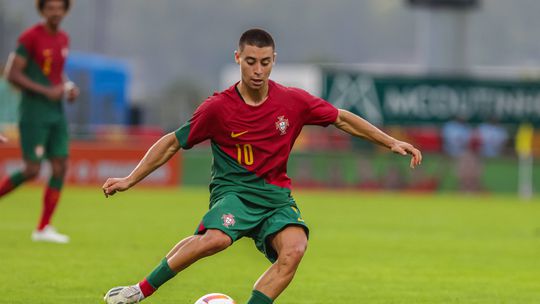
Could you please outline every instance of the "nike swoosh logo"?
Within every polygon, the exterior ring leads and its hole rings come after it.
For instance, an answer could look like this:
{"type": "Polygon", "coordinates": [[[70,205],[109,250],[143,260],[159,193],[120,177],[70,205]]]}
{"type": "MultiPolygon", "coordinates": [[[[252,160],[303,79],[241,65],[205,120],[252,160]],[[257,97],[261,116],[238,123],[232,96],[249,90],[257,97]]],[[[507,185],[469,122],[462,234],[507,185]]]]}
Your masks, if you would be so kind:
{"type": "Polygon", "coordinates": [[[247,131],[242,131],[244,132],[237,133],[231,132],[231,138],[236,138],[241,136],[249,132],[247,131]]]}

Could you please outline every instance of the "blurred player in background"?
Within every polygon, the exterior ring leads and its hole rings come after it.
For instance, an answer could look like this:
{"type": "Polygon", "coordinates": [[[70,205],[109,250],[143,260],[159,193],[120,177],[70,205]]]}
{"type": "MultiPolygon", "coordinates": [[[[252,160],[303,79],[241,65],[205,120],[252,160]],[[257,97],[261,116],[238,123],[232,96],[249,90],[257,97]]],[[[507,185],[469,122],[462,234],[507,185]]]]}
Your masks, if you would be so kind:
{"type": "Polygon", "coordinates": [[[257,248],[273,263],[255,284],[248,304],[270,304],[281,294],[291,281],[307,247],[308,229],[291,194],[291,182],[286,172],[288,158],[295,140],[305,125],[334,126],[352,135],[364,138],[403,155],[412,154],[411,168],[421,163],[421,152],[409,144],[392,138],[363,119],[347,111],[337,109],[331,104],[300,89],[285,87],[268,79],[276,57],[273,37],[259,28],[247,31],[241,36],[234,60],[240,65],[241,80],[230,88],[209,98],[199,106],[190,120],[175,132],[166,135],[153,145],[139,164],[128,177],[120,178],[109,178],[102,187],[106,196],[129,189],[167,161],[180,149],[188,149],[205,140],[210,139],[214,158],[211,184],[210,209],[203,218],[194,235],[179,242],[147,277],[139,283],[131,286],[113,288],[104,296],[107,303],[136,303],[151,295],[160,286],[199,259],[220,252],[242,237],[249,237],[253,239],[257,248]]]}
{"type": "Polygon", "coordinates": [[[64,71],[64,65],[68,55],[69,39],[67,34],[60,29],[60,24],[70,8],[70,0],[37,0],[36,5],[37,9],[43,19],[43,23],[36,24],[22,33],[18,40],[18,44],[15,54],[11,55],[7,69],[7,77],[10,82],[20,88],[22,92],[22,98],[20,106],[19,128],[24,164],[23,169],[3,178],[0,183],[0,198],[25,182],[35,178],[39,175],[42,159],[48,159],[51,165],[52,173],[44,193],[42,214],[36,229],[32,234],[32,240],[62,243],[70,242],[68,236],[59,233],[51,226],[50,222],[58,203],[67,167],[68,147],[68,135],[67,124],[62,101],[64,97],[70,102],[75,100],[79,94],[79,90],[72,82],[68,81],[64,71]]]}

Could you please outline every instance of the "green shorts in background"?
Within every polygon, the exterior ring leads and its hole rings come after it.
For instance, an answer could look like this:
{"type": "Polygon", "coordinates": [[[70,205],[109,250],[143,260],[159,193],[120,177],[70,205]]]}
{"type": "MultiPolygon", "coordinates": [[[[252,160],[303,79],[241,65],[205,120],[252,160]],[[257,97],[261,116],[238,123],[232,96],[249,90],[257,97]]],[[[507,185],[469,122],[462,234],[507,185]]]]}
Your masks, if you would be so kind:
{"type": "Polygon", "coordinates": [[[208,229],[217,229],[222,231],[230,237],[233,242],[245,236],[253,239],[258,250],[262,252],[271,262],[277,261],[277,254],[273,248],[266,242],[268,237],[282,230],[287,226],[292,225],[297,225],[303,227],[307,236],[309,231],[293,198],[290,198],[290,205],[274,209],[260,206],[241,199],[233,194],[227,194],[216,202],[205,215],[195,233],[196,234],[202,234],[208,229]]]}
{"type": "Polygon", "coordinates": [[[69,139],[66,120],[61,120],[56,122],[20,122],[19,124],[21,148],[22,148],[24,160],[25,159],[38,162],[43,159],[58,158],[64,158],[68,156],[68,151],[69,139]]]}

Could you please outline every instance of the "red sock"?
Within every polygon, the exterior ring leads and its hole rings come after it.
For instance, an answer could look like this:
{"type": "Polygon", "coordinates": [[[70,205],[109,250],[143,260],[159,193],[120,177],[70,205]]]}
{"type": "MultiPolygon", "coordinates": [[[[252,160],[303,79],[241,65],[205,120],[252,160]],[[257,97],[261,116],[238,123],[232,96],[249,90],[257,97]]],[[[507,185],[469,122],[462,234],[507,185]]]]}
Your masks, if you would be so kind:
{"type": "Polygon", "coordinates": [[[52,216],[55,210],[60,197],[60,191],[53,188],[47,187],[44,195],[43,204],[43,208],[41,218],[37,230],[41,230],[49,224],[52,216]]]}
{"type": "Polygon", "coordinates": [[[0,182],[0,196],[2,196],[8,193],[15,188],[9,177],[5,176],[0,182]]]}
{"type": "Polygon", "coordinates": [[[138,283],[138,284],[145,298],[146,298],[153,294],[156,290],[153,286],[149,284],[149,282],[145,279],[138,283]]]}

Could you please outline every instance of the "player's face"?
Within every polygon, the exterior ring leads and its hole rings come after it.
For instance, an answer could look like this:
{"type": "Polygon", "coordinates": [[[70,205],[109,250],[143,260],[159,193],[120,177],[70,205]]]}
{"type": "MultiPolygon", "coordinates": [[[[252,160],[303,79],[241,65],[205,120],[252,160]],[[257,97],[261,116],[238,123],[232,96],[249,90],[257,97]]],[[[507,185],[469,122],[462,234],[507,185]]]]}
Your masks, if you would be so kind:
{"type": "Polygon", "coordinates": [[[260,47],[249,45],[245,45],[243,50],[235,52],[235,60],[240,65],[241,73],[242,83],[246,85],[251,89],[256,90],[262,89],[268,85],[268,80],[274,63],[275,57],[274,49],[271,47],[260,47]]]}
{"type": "Polygon", "coordinates": [[[47,24],[53,27],[58,27],[60,24],[66,13],[66,10],[64,6],[64,2],[60,0],[48,0],[50,1],[45,1],[45,3],[41,13],[45,20],[47,24]]]}

